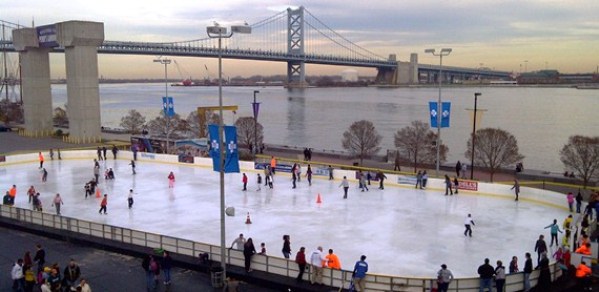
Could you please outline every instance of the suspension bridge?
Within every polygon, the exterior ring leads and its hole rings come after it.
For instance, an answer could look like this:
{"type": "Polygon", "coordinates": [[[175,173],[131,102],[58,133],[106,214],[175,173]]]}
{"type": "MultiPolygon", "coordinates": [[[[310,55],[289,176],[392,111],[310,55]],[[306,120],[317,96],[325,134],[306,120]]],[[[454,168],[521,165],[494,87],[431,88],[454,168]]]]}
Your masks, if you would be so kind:
{"type": "MultiPolygon", "coordinates": [[[[287,62],[287,85],[291,87],[302,87],[307,85],[305,79],[306,71],[305,64],[313,64],[376,68],[378,72],[376,82],[380,84],[414,84],[422,82],[433,82],[438,78],[439,66],[433,65],[419,65],[414,53],[408,62],[397,61],[394,55],[384,57],[350,40],[330,27],[304,7],[293,9],[289,8],[263,20],[250,25],[252,34],[236,34],[234,37],[223,39],[222,50],[218,49],[217,40],[209,37],[185,41],[171,42],[141,42],[104,40],[97,48],[97,52],[103,54],[118,54],[216,58],[221,54],[221,58],[278,62],[287,62]]],[[[442,79],[449,81],[454,79],[467,80],[473,77],[498,78],[508,78],[511,72],[444,66],[442,79]]],[[[15,51],[12,40],[3,39],[0,45],[0,50],[7,52],[15,51]]],[[[12,29],[19,28],[16,24],[3,21],[2,25],[12,29]]],[[[64,52],[64,47],[53,47],[51,52],[64,52]]]]}

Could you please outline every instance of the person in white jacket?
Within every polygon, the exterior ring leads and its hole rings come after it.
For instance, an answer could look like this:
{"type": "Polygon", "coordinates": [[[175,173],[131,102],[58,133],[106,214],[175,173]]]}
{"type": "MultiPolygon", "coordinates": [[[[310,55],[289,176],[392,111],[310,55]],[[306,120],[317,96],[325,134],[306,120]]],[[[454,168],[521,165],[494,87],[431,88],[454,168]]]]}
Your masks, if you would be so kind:
{"type": "Polygon", "coordinates": [[[12,268],[11,272],[11,276],[13,281],[13,290],[16,291],[20,291],[18,292],[24,291],[25,281],[24,282],[23,265],[23,259],[18,259],[17,261],[12,268]]]}
{"type": "Polygon", "coordinates": [[[310,277],[311,284],[313,284],[317,283],[322,285],[323,283],[322,279],[323,273],[323,265],[326,261],[326,260],[323,253],[323,248],[320,246],[318,246],[317,250],[313,251],[310,258],[310,264],[312,265],[312,269],[311,278],[310,277]]]}

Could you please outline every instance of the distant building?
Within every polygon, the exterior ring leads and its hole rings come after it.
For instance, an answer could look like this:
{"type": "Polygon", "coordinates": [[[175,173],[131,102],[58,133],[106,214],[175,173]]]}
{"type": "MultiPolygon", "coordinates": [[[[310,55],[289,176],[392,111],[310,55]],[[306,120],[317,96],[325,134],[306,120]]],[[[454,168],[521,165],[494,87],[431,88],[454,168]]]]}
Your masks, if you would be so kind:
{"type": "Polygon", "coordinates": [[[559,83],[560,77],[560,73],[556,70],[542,70],[540,71],[523,73],[517,77],[518,84],[555,84],[559,83]]]}
{"type": "Polygon", "coordinates": [[[358,80],[358,71],[352,69],[348,69],[341,72],[342,81],[345,82],[357,82],[358,80]]]}

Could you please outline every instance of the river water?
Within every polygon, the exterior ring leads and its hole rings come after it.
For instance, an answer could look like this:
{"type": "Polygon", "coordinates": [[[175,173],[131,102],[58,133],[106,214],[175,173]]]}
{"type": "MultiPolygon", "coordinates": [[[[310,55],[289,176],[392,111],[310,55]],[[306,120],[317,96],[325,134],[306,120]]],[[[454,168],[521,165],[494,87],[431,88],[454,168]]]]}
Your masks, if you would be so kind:
{"type": "MultiPolygon", "coordinates": [[[[414,88],[312,88],[300,90],[290,90],[280,87],[223,87],[223,105],[239,105],[237,113],[225,113],[225,123],[231,124],[239,117],[252,115],[253,90],[259,90],[257,97],[261,105],[258,120],[265,128],[265,143],[335,150],[342,150],[341,141],[342,135],[354,121],[365,119],[373,122],[378,132],[383,136],[381,154],[387,149],[394,149],[394,133],[415,120],[429,122],[428,101],[437,101],[438,91],[437,87],[414,88]]],[[[478,109],[487,109],[476,129],[488,127],[500,128],[513,134],[517,139],[520,151],[525,156],[524,167],[563,173],[564,167],[559,158],[559,152],[571,135],[597,136],[599,132],[598,114],[599,106],[599,90],[581,90],[569,88],[514,87],[444,87],[442,91],[443,100],[452,102],[451,124],[449,128],[443,128],[441,133],[442,141],[449,146],[448,163],[453,164],[458,160],[470,162],[465,156],[466,143],[472,131],[472,122],[470,110],[474,107],[474,92],[481,92],[478,101],[478,109]]],[[[131,109],[135,109],[145,115],[148,121],[160,114],[165,87],[163,83],[139,84],[100,84],[102,125],[108,127],[119,127],[120,119],[131,109]]],[[[169,95],[174,97],[175,111],[185,117],[198,106],[218,106],[218,87],[173,87],[169,86],[169,95]]],[[[66,102],[66,85],[52,85],[54,106],[63,106],[66,102]]]]}

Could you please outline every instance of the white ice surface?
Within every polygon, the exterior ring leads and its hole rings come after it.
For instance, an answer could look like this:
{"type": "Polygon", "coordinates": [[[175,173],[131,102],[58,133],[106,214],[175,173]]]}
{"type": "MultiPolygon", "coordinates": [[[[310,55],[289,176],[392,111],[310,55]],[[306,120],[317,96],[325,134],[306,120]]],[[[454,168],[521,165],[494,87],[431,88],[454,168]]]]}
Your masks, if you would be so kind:
{"type": "MultiPolygon", "coordinates": [[[[533,254],[535,241],[541,233],[549,239],[549,229],[542,229],[556,218],[560,224],[569,213],[559,209],[524,201],[462,193],[452,196],[445,196],[438,191],[425,191],[386,183],[386,190],[378,190],[374,182],[369,192],[358,192],[355,182],[351,183],[349,198],[344,200],[338,180],[329,181],[322,177],[314,177],[312,186],[303,178],[296,189],[291,189],[290,174],[277,173],[273,191],[262,186],[262,191],[256,191],[255,172],[248,171],[249,181],[248,192],[241,192],[241,174],[226,174],[226,205],[236,207],[236,216],[226,218],[226,241],[228,245],[241,233],[253,239],[258,250],[260,242],[266,242],[267,254],[282,257],[282,235],[291,235],[292,258],[301,246],[306,246],[308,256],[320,244],[326,251],[331,247],[338,255],[344,269],[351,269],[360,256],[365,253],[372,273],[411,276],[434,276],[441,263],[446,263],[457,277],[476,276],[476,269],[487,256],[493,264],[500,258],[506,267],[513,255],[519,256],[521,269],[525,251],[533,254]],[[473,238],[463,237],[464,219],[471,212],[475,222],[473,238]],[[245,225],[246,212],[250,212],[253,224],[245,225]],[[322,198],[322,204],[315,204],[318,192],[322,198]]],[[[26,192],[31,184],[41,193],[45,212],[55,212],[50,203],[56,192],[60,193],[63,199],[62,215],[97,222],[220,245],[220,224],[219,175],[210,169],[194,166],[141,162],[137,162],[137,175],[132,175],[128,161],[109,159],[104,167],[112,167],[117,175],[114,181],[99,180],[101,191],[108,194],[108,215],[98,215],[100,199],[92,198],[84,199],[84,183],[93,177],[93,164],[91,160],[46,161],[45,166],[49,173],[47,183],[41,183],[37,162],[0,167],[0,188],[7,191],[12,184],[17,184],[16,206],[28,208],[26,192]],[[131,187],[135,192],[135,205],[130,211],[127,207],[127,193],[131,187]],[[175,189],[169,189],[167,175],[171,171],[176,174],[175,189]]]]}

